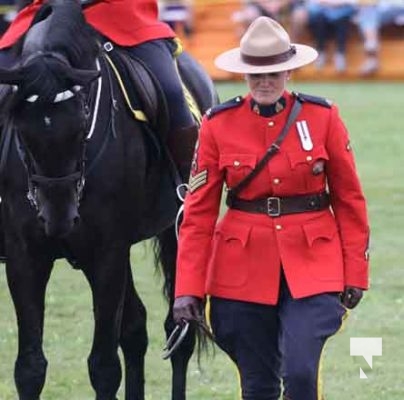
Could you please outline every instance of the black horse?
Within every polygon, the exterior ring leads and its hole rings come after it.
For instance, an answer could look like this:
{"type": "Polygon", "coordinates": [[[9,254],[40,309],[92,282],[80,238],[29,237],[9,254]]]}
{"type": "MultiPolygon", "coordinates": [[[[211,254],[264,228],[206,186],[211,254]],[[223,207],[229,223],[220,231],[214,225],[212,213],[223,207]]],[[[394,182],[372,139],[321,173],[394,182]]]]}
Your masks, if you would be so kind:
{"type": "MultiPolygon", "coordinates": [[[[165,327],[167,336],[174,327],[170,310],[173,298],[176,244],[174,225],[178,204],[173,180],[178,177],[165,144],[167,136],[165,103],[153,78],[142,63],[127,59],[124,51],[104,42],[86,23],[77,0],[52,0],[42,7],[21,43],[16,45],[20,62],[11,69],[0,69],[0,82],[14,88],[3,107],[4,125],[0,163],[2,210],[7,255],[6,274],[18,321],[18,355],[15,365],[15,380],[20,400],[38,400],[45,381],[47,363],[42,347],[43,337],[45,292],[55,259],[66,258],[73,266],[82,270],[92,289],[95,327],[92,348],[88,360],[89,376],[98,400],[115,400],[122,376],[118,345],[123,350],[125,369],[125,399],[130,400],[144,400],[144,358],[147,346],[146,311],[134,287],[129,257],[131,244],[156,236],[160,245],[158,253],[165,278],[164,289],[170,305],[165,327]]],[[[202,113],[217,100],[212,81],[190,56],[184,54],[178,58],[180,70],[202,113]]],[[[195,346],[195,335],[190,334],[172,358],[173,373],[172,400],[184,400],[187,364],[195,346]]]]}

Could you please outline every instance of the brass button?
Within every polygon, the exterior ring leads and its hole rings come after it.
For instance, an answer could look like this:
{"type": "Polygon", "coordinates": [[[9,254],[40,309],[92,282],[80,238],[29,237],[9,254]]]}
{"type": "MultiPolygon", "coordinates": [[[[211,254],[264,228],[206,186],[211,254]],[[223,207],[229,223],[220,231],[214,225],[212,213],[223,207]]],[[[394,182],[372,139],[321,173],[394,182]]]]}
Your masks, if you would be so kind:
{"type": "Polygon", "coordinates": [[[275,122],[273,121],[269,121],[268,124],[268,126],[273,127],[275,124],[275,122]]]}
{"type": "Polygon", "coordinates": [[[276,230],[281,230],[282,228],[282,226],[281,225],[277,225],[275,226],[276,230]]]}
{"type": "Polygon", "coordinates": [[[306,159],[308,161],[312,161],[313,157],[312,159],[312,156],[307,156],[306,159]]]}
{"type": "Polygon", "coordinates": [[[240,166],[240,161],[236,160],[233,162],[234,167],[235,166],[236,167],[240,166]]]}
{"type": "Polygon", "coordinates": [[[276,178],[274,179],[273,180],[274,185],[275,184],[279,184],[280,183],[280,179],[276,178]]]}

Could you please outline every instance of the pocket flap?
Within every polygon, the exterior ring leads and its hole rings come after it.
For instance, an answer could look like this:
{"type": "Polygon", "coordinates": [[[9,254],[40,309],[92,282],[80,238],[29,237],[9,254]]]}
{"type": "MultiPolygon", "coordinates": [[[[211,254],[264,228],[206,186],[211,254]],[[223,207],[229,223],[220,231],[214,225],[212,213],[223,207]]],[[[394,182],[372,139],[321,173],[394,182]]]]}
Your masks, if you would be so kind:
{"type": "Polygon", "coordinates": [[[308,244],[311,247],[316,239],[323,239],[330,240],[334,237],[337,232],[337,228],[335,224],[325,221],[316,221],[316,222],[304,225],[303,228],[308,244]]]}
{"type": "Polygon", "coordinates": [[[311,164],[320,159],[329,160],[328,153],[323,145],[314,147],[311,151],[303,151],[287,153],[289,158],[291,167],[295,168],[296,165],[304,163],[305,164],[311,164]]]}
{"type": "Polygon", "coordinates": [[[221,154],[219,161],[219,167],[220,169],[231,166],[235,168],[239,168],[246,167],[254,168],[256,164],[257,160],[257,156],[254,154],[221,154]]]}
{"type": "Polygon", "coordinates": [[[251,226],[247,226],[243,224],[222,224],[217,227],[216,230],[223,238],[227,242],[232,240],[236,240],[240,241],[243,247],[245,247],[248,241],[251,229],[251,226]]]}

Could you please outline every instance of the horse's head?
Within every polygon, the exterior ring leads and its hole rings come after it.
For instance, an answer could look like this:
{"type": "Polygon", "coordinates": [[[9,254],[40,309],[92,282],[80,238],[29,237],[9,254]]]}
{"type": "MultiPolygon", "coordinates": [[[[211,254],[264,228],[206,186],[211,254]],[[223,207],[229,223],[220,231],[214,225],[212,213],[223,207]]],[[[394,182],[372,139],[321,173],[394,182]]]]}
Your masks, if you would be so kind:
{"type": "Polygon", "coordinates": [[[79,202],[84,183],[84,155],[86,136],[88,132],[89,113],[87,97],[89,84],[97,78],[100,73],[93,67],[96,56],[97,45],[83,17],[79,3],[75,0],[55,0],[48,3],[38,14],[38,20],[28,32],[24,40],[19,65],[9,70],[0,69],[0,83],[14,85],[16,90],[11,101],[10,115],[17,133],[23,160],[27,170],[29,191],[28,196],[37,211],[38,218],[44,225],[46,234],[50,236],[63,236],[69,233],[79,219],[79,202]]]}

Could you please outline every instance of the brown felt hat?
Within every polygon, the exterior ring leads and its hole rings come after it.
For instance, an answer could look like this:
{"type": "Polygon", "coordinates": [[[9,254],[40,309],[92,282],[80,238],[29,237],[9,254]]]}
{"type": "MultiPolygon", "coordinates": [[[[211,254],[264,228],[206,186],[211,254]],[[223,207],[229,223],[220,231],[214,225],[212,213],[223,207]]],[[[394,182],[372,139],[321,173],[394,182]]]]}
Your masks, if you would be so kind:
{"type": "Polygon", "coordinates": [[[237,73],[257,74],[262,73],[272,73],[296,69],[312,62],[317,58],[318,54],[316,50],[310,46],[299,44],[294,44],[290,42],[290,37],[284,28],[276,21],[268,17],[257,17],[251,24],[241,39],[239,47],[229,50],[219,55],[215,60],[215,65],[219,68],[226,71],[237,73]]]}

